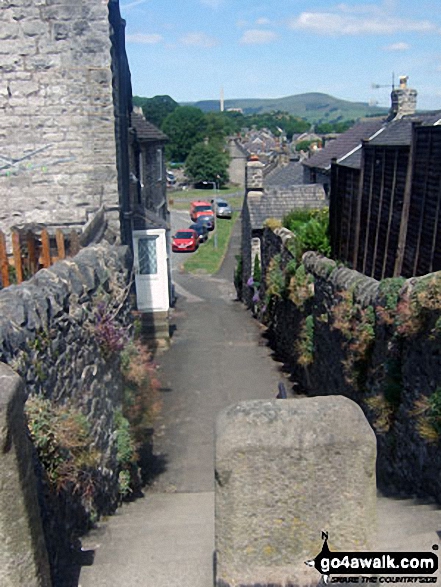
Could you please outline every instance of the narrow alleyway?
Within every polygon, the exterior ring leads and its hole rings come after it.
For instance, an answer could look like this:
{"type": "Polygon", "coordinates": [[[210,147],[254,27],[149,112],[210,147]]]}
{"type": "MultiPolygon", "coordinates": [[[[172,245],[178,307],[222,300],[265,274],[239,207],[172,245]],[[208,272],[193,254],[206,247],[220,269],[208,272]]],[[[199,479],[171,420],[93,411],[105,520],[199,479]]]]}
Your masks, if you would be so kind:
{"type": "MultiPolygon", "coordinates": [[[[234,257],[239,241],[239,233],[237,225],[229,253],[219,274],[213,278],[174,273],[179,297],[173,320],[175,329],[172,347],[160,357],[163,410],[156,427],[155,453],[164,458],[164,470],[142,498],[121,507],[118,512],[83,540],[83,549],[95,555],[93,565],[81,567],[79,587],[213,587],[214,514],[214,424],[218,411],[231,404],[244,399],[276,397],[278,382],[284,378],[279,365],[272,359],[270,349],[261,344],[259,325],[235,298],[232,280],[234,257]]],[[[375,550],[430,551],[433,544],[440,544],[438,532],[441,532],[441,511],[438,507],[409,500],[389,499],[379,496],[378,509],[379,532],[375,550]]]]}
{"type": "Polygon", "coordinates": [[[79,583],[83,587],[209,587],[212,583],[212,559],[214,547],[214,423],[219,410],[240,400],[276,397],[278,383],[283,377],[278,364],[272,360],[270,349],[260,343],[260,327],[240,303],[236,302],[232,278],[234,266],[234,251],[238,244],[239,235],[236,229],[229,252],[220,273],[214,278],[175,273],[179,298],[173,316],[174,330],[172,347],[159,358],[163,408],[156,427],[155,452],[165,457],[165,469],[143,498],[122,507],[117,513],[83,541],[83,548],[96,551],[93,566],[82,568],[79,583]]]}

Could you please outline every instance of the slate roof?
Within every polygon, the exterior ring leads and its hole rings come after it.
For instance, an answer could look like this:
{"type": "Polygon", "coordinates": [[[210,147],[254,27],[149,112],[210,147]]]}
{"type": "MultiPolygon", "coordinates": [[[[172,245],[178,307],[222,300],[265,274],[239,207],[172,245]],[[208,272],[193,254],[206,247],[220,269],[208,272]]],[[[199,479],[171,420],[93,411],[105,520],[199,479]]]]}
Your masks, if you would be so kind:
{"type": "Polygon", "coordinates": [[[280,220],[289,212],[294,209],[312,208],[311,209],[321,208],[327,205],[326,197],[324,189],[321,184],[309,184],[305,185],[297,185],[287,189],[266,188],[262,194],[257,192],[248,192],[247,201],[251,225],[252,229],[259,229],[263,228],[264,221],[268,218],[275,218],[280,220]]]}
{"type": "Polygon", "coordinates": [[[388,145],[392,146],[405,145],[410,145],[412,138],[412,124],[415,122],[420,122],[426,125],[433,125],[441,119],[441,111],[436,112],[431,112],[420,114],[416,114],[404,116],[402,118],[393,120],[384,128],[384,130],[375,137],[369,141],[369,144],[378,145],[388,145]]]}
{"type": "Polygon", "coordinates": [[[341,159],[337,160],[338,164],[343,166],[357,169],[361,169],[361,159],[362,149],[361,147],[352,152],[347,156],[341,159]]]}
{"type": "Polygon", "coordinates": [[[136,131],[137,138],[141,141],[165,141],[169,139],[164,133],[151,123],[144,118],[144,116],[133,111],[131,114],[131,125],[136,131]]]}
{"type": "Polygon", "coordinates": [[[324,170],[329,170],[333,158],[340,158],[346,155],[358,147],[363,139],[369,139],[385,125],[385,119],[372,118],[358,123],[342,134],[337,138],[327,144],[324,148],[317,152],[311,157],[303,161],[303,165],[312,168],[316,168],[324,170]]]}
{"type": "Polygon", "coordinates": [[[303,168],[300,161],[290,161],[289,164],[283,167],[278,167],[266,176],[265,181],[264,179],[265,186],[270,187],[276,186],[285,188],[303,183],[303,168]]]}

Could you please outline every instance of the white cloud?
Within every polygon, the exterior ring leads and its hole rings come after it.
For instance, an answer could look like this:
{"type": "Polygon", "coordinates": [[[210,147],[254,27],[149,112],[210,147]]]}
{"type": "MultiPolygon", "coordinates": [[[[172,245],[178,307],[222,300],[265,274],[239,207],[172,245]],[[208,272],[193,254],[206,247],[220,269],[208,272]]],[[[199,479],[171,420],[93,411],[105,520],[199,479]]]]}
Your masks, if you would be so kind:
{"type": "Polygon", "coordinates": [[[257,18],[256,23],[258,25],[267,25],[271,23],[270,19],[263,17],[258,19],[257,18]]]}
{"type": "Polygon", "coordinates": [[[180,39],[181,43],[188,46],[194,46],[199,47],[208,48],[216,46],[218,42],[215,38],[211,37],[204,33],[195,32],[193,33],[189,33],[180,39]]]}
{"type": "Polygon", "coordinates": [[[329,12],[303,12],[297,17],[291,20],[289,24],[290,28],[304,30],[323,35],[332,35],[336,36],[349,35],[384,35],[396,33],[413,32],[427,33],[430,32],[439,32],[438,27],[434,24],[427,20],[411,20],[396,18],[386,14],[376,17],[362,17],[345,14],[340,14],[329,12]]]}
{"type": "Polygon", "coordinates": [[[132,34],[126,34],[126,40],[128,43],[147,44],[156,44],[161,42],[164,38],[159,34],[153,34],[136,33],[132,34]]]}
{"type": "Polygon", "coordinates": [[[396,42],[385,47],[383,48],[387,51],[398,51],[396,52],[405,51],[409,49],[410,49],[410,45],[408,43],[402,42],[396,42]]]}
{"type": "Polygon", "coordinates": [[[240,41],[241,44],[265,44],[273,42],[277,37],[276,33],[272,31],[261,30],[253,29],[245,31],[240,41]]]}

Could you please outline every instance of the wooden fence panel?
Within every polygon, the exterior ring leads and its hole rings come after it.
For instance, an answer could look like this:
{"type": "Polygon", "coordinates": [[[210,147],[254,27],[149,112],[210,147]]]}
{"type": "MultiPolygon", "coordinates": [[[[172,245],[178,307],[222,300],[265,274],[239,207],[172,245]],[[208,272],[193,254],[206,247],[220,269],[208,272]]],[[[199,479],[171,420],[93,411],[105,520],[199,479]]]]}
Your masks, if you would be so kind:
{"type": "Polygon", "coordinates": [[[49,268],[51,264],[50,247],[50,242],[49,235],[46,229],[43,229],[41,233],[41,242],[42,246],[41,257],[41,263],[44,268],[49,268]]]}
{"type": "Polygon", "coordinates": [[[12,245],[14,264],[16,279],[17,283],[19,284],[23,282],[23,276],[22,261],[21,252],[20,237],[19,233],[14,231],[12,234],[12,245]]]}
{"type": "Polygon", "coordinates": [[[9,271],[9,264],[6,247],[6,241],[5,234],[0,229],[0,263],[2,283],[3,288],[10,286],[9,271]]]}

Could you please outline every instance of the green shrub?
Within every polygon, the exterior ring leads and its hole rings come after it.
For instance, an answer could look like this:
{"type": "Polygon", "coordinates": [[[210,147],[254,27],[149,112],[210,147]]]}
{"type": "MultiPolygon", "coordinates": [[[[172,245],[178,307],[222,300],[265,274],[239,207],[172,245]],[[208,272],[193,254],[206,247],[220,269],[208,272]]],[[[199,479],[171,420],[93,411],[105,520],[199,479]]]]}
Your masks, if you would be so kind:
{"type": "Polygon", "coordinates": [[[46,473],[49,484],[55,492],[59,492],[72,486],[74,493],[78,494],[86,507],[91,508],[93,496],[95,491],[94,473],[99,465],[100,455],[93,447],[89,423],[84,415],[74,407],[57,406],[50,400],[35,396],[30,396],[25,405],[25,411],[30,435],[37,452],[40,461],[46,473]]]}
{"type": "Polygon", "coordinates": [[[293,245],[295,257],[300,260],[303,253],[310,250],[315,251],[325,256],[329,256],[331,252],[329,238],[329,213],[327,208],[319,210],[296,210],[289,213],[283,218],[283,225],[294,233],[295,237],[293,245]]]}

